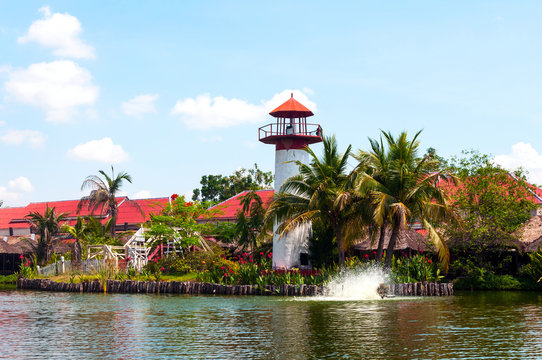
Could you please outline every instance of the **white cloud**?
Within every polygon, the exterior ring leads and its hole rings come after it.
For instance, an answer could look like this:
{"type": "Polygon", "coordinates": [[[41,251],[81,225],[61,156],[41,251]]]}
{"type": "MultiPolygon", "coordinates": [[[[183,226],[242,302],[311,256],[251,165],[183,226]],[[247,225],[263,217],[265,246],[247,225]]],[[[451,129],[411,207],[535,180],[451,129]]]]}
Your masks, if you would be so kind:
{"type": "Polygon", "coordinates": [[[0,199],[6,203],[15,202],[19,200],[26,194],[33,192],[34,188],[29,179],[23,176],[21,176],[8,182],[7,186],[0,186],[0,199]]]}
{"type": "Polygon", "coordinates": [[[151,198],[151,192],[147,190],[142,190],[134,194],[131,198],[134,199],[140,199],[151,198]]]}
{"type": "Polygon", "coordinates": [[[261,103],[256,105],[239,99],[230,99],[220,96],[212,98],[209,94],[200,95],[195,98],[187,98],[178,100],[171,112],[174,115],[180,115],[181,120],[189,127],[199,129],[222,128],[234,126],[242,124],[251,124],[260,123],[269,118],[268,113],[281,104],[290,98],[290,94],[293,93],[296,99],[314,112],[316,109],[316,104],[308,99],[306,95],[300,90],[285,90],[280,93],[276,94],[269,100],[261,101],[261,103]]]}
{"type": "Polygon", "coordinates": [[[204,137],[200,137],[200,141],[204,143],[214,143],[222,141],[222,137],[218,135],[214,136],[204,137]]]}
{"type": "Polygon", "coordinates": [[[523,168],[529,172],[528,176],[529,180],[537,184],[542,184],[542,154],[539,154],[537,150],[528,143],[520,142],[512,146],[512,150],[510,154],[499,155],[494,158],[494,162],[509,170],[513,170],[519,167],[523,168]]]}
{"type": "Polygon", "coordinates": [[[6,122],[2,120],[0,120],[0,126],[4,126],[7,125],[7,122],[6,122]]]}
{"type": "Polygon", "coordinates": [[[9,73],[9,77],[4,86],[9,99],[41,108],[46,112],[48,121],[55,122],[67,122],[77,112],[77,108],[81,106],[90,106],[96,102],[98,95],[98,87],[92,84],[92,77],[89,71],[68,60],[45,62],[33,64],[26,69],[18,69],[9,73]]]}
{"type": "Polygon", "coordinates": [[[119,163],[128,160],[129,156],[122,148],[120,145],[115,145],[111,138],[106,137],[100,140],[92,140],[76,146],[68,151],[69,156],[75,159],[85,161],[92,161],[113,164],[119,163]]]}
{"type": "Polygon", "coordinates": [[[36,42],[45,47],[53,49],[53,55],[58,56],[76,58],[95,58],[94,48],[84,43],[79,37],[82,31],[81,24],[77,18],[67,13],[51,13],[51,9],[47,6],[38,10],[43,14],[43,18],[33,22],[28,29],[27,34],[18,38],[18,43],[36,42]]]}
{"type": "Polygon", "coordinates": [[[0,135],[0,142],[10,145],[21,145],[26,143],[32,147],[36,148],[41,147],[44,145],[47,138],[45,135],[38,131],[34,130],[15,130],[11,129],[6,131],[4,135],[0,135]]]}
{"type": "Polygon", "coordinates": [[[154,101],[158,99],[159,96],[156,94],[153,95],[149,94],[146,94],[137,96],[130,100],[122,103],[121,108],[124,113],[129,116],[137,117],[141,117],[141,115],[148,113],[152,113],[156,112],[154,101]]]}

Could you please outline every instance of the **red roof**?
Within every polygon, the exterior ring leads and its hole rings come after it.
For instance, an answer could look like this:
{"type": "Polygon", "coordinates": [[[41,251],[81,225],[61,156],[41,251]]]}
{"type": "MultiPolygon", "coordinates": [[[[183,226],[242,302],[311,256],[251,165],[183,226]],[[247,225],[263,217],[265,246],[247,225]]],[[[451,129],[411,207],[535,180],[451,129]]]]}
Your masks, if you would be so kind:
{"type": "MultiPolygon", "coordinates": [[[[244,191],[210,208],[209,210],[217,210],[219,211],[218,215],[214,216],[212,220],[227,221],[232,221],[236,219],[238,211],[242,209],[241,198],[251,191],[244,191]]],[[[263,206],[266,210],[273,200],[274,196],[274,190],[270,189],[265,190],[257,190],[256,193],[262,200],[263,206]]]]}
{"type": "Polygon", "coordinates": [[[300,118],[309,117],[314,115],[310,110],[300,103],[293,98],[293,92],[291,98],[275,109],[269,114],[274,117],[287,118],[300,118]]]}
{"type": "MultiPolygon", "coordinates": [[[[66,223],[74,225],[78,216],[86,216],[91,214],[85,206],[77,214],[77,206],[80,200],[68,200],[66,201],[55,201],[35,203],[31,203],[25,207],[7,208],[0,208],[0,229],[16,228],[29,228],[30,224],[25,217],[32,212],[44,213],[46,207],[55,208],[56,214],[65,213],[68,219],[66,223]]],[[[117,200],[119,204],[119,209],[117,217],[117,225],[126,223],[131,224],[140,224],[146,221],[151,213],[157,213],[161,211],[165,204],[169,202],[169,198],[140,199],[135,200],[140,206],[145,215],[142,215],[140,209],[136,206],[130,204],[127,197],[119,197],[117,200]]],[[[105,223],[108,217],[103,214],[102,223],[105,223]]],[[[98,211],[94,216],[101,215],[98,211]]]]}

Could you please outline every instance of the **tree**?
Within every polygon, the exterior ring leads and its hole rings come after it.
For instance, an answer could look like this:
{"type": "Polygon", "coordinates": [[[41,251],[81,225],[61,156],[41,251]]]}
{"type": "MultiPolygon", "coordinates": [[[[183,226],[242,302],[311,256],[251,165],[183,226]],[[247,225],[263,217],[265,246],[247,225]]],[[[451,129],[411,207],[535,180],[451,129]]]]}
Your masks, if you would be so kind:
{"type": "Polygon", "coordinates": [[[242,207],[237,214],[237,221],[235,227],[238,244],[243,247],[248,247],[253,250],[258,247],[259,243],[266,234],[264,227],[265,211],[261,197],[254,191],[251,191],[239,199],[242,207]]]}
{"type": "Polygon", "coordinates": [[[192,201],[213,202],[219,202],[224,201],[233,196],[243,191],[250,190],[258,190],[271,187],[273,180],[272,172],[264,172],[258,168],[257,164],[254,164],[254,168],[249,170],[242,168],[236,171],[231,176],[215,175],[203,175],[200,182],[202,189],[193,189],[192,201]]]}
{"type": "Polygon", "coordinates": [[[47,205],[43,215],[36,211],[29,213],[26,217],[29,221],[37,230],[40,237],[39,237],[37,246],[35,250],[38,261],[43,265],[48,263],[51,255],[54,237],[59,233],[61,227],[60,223],[66,219],[66,213],[56,213],[55,207],[51,208],[47,205]]]}
{"type": "Polygon", "coordinates": [[[369,197],[373,211],[373,223],[381,229],[380,245],[386,235],[386,229],[390,228],[389,241],[384,266],[390,268],[394,249],[401,228],[407,228],[408,224],[414,221],[421,221],[427,230],[430,238],[435,244],[443,268],[447,271],[449,260],[449,250],[442,236],[432,225],[442,220],[453,218],[453,213],[449,206],[449,201],[445,193],[438,185],[441,179],[453,179],[448,173],[435,170],[439,168],[433,156],[429,154],[423,157],[418,157],[417,153],[419,146],[418,137],[421,131],[416,134],[412,140],[408,140],[407,133],[403,131],[396,139],[391,133],[382,131],[380,141],[370,139],[372,152],[359,151],[357,158],[360,163],[357,168],[356,186],[361,195],[369,197]]]}
{"type": "MultiPolygon", "coordinates": [[[[121,172],[115,176],[113,166],[111,166],[111,177],[106,174],[103,170],[98,170],[104,179],[92,174],[86,178],[81,187],[82,191],[89,189],[91,190],[90,194],[81,198],[77,207],[79,212],[84,206],[93,214],[99,210],[101,214],[105,214],[111,217],[111,238],[115,238],[116,223],[118,211],[118,204],[116,195],[120,190],[124,181],[131,183],[133,178],[126,172],[121,172]]],[[[138,203],[132,200],[126,199],[126,203],[141,209],[138,203]]]]}
{"type": "Polygon", "coordinates": [[[305,150],[311,158],[310,164],[304,164],[298,161],[296,163],[299,167],[299,174],[291,177],[285,181],[266,214],[266,223],[269,224],[276,220],[282,223],[276,231],[282,235],[303,224],[316,223],[324,228],[328,226],[332,228],[338,252],[338,259],[341,266],[345,266],[345,250],[347,241],[352,235],[360,232],[362,223],[355,220],[356,208],[353,194],[348,190],[349,178],[346,172],[347,162],[350,155],[351,146],[341,155],[338,151],[335,136],[323,138],[324,149],[322,158],[319,158],[308,146],[305,150]]]}
{"type": "Polygon", "coordinates": [[[146,231],[146,235],[153,238],[156,243],[166,243],[172,241],[177,242],[182,248],[186,248],[192,245],[201,245],[202,235],[208,231],[214,229],[210,221],[201,223],[197,220],[203,218],[208,220],[212,219],[216,212],[205,209],[199,202],[186,202],[183,195],[173,198],[171,203],[166,205],[160,214],[156,215],[151,214],[150,219],[147,223],[148,230],[146,231]]]}
{"type": "Polygon", "coordinates": [[[520,236],[518,231],[531,216],[532,211],[537,207],[533,195],[534,187],[526,182],[524,172],[520,169],[512,173],[494,164],[491,157],[472,150],[462,152],[463,157],[453,157],[449,163],[449,168],[460,180],[460,185],[450,189],[453,200],[453,206],[460,215],[464,225],[463,227],[446,226],[446,233],[455,246],[480,250],[513,246],[520,236]]]}
{"type": "Polygon", "coordinates": [[[73,265],[78,267],[81,263],[82,253],[82,245],[88,243],[88,231],[87,224],[82,217],[78,216],[75,226],[71,226],[68,224],[62,225],[61,231],[68,234],[74,238],[74,243],[72,246],[72,252],[71,256],[73,265]]]}

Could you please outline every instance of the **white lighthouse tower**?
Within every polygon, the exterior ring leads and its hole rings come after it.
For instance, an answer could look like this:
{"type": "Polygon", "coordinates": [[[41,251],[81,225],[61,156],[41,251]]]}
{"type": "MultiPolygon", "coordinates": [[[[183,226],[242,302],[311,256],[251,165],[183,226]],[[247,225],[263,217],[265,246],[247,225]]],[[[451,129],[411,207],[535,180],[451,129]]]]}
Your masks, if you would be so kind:
{"type": "MultiPolygon", "coordinates": [[[[264,126],[259,129],[259,141],[268,144],[274,144],[276,149],[275,156],[275,177],[274,190],[277,195],[285,180],[299,173],[298,165],[294,162],[308,163],[308,155],[304,150],[308,145],[322,141],[322,130],[319,124],[308,124],[306,118],[314,115],[310,110],[294,99],[292,94],[289,99],[269,114],[276,118],[276,122],[264,126]]],[[[281,238],[276,234],[276,230],[280,224],[275,221],[274,227],[273,250],[273,268],[308,267],[308,237],[310,229],[310,225],[301,226],[285,235],[281,238]]]]}

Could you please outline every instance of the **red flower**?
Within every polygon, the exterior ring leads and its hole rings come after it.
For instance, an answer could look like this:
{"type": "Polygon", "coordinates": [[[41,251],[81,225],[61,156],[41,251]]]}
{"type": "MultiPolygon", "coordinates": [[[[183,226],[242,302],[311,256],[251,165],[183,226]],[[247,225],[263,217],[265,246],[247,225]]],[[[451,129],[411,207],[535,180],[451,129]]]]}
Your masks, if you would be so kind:
{"type": "Polygon", "coordinates": [[[187,202],[186,204],[185,202],[185,207],[189,207],[193,205],[193,202],[187,202]]]}
{"type": "Polygon", "coordinates": [[[221,266],[221,270],[224,270],[225,267],[223,266],[221,266]]]}
{"type": "Polygon", "coordinates": [[[129,261],[131,260],[131,257],[127,256],[129,257],[126,257],[126,260],[129,261]]]}
{"type": "Polygon", "coordinates": [[[269,253],[268,256],[268,258],[271,258],[272,257],[272,253],[269,253]]]}
{"type": "Polygon", "coordinates": [[[429,258],[428,263],[431,263],[431,260],[429,258]]]}
{"type": "Polygon", "coordinates": [[[179,197],[179,195],[175,193],[176,194],[172,194],[171,196],[171,200],[174,200],[179,197]]]}
{"type": "Polygon", "coordinates": [[[265,254],[262,252],[259,253],[261,257],[262,256],[265,254]]]}
{"type": "Polygon", "coordinates": [[[227,277],[229,275],[226,273],[224,273],[224,277],[227,277]]]}
{"type": "Polygon", "coordinates": [[[24,256],[22,253],[19,258],[22,259],[24,258],[24,256]]]}
{"type": "Polygon", "coordinates": [[[234,270],[230,270],[230,273],[233,274],[234,272],[234,270]]]}
{"type": "Polygon", "coordinates": [[[373,254],[376,255],[376,251],[373,251],[373,254]]]}
{"type": "Polygon", "coordinates": [[[163,272],[164,270],[165,272],[165,268],[163,267],[159,269],[163,272]]]}
{"type": "Polygon", "coordinates": [[[364,255],[366,259],[367,258],[370,256],[367,254],[364,255]]]}
{"type": "Polygon", "coordinates": [[[251,262],[249,263],[253,263],[253,260],[251,258],[249,261],[251,262]]]}

